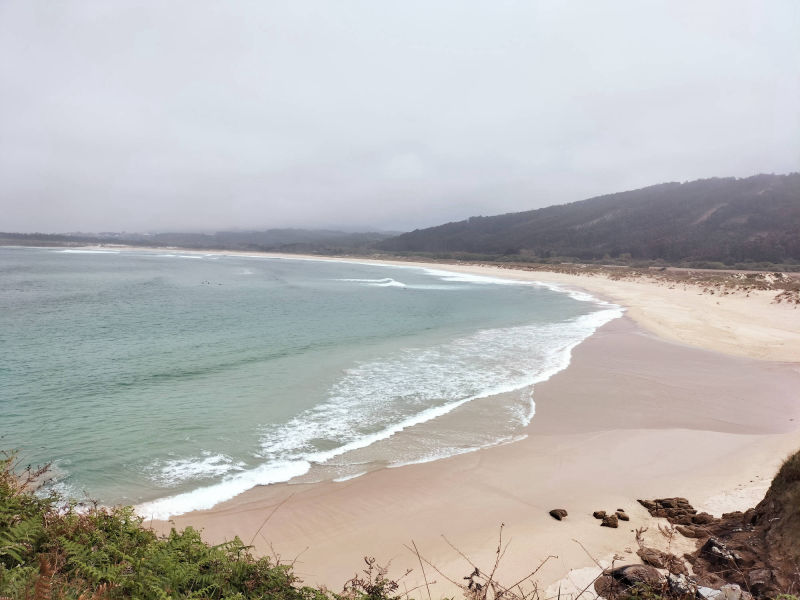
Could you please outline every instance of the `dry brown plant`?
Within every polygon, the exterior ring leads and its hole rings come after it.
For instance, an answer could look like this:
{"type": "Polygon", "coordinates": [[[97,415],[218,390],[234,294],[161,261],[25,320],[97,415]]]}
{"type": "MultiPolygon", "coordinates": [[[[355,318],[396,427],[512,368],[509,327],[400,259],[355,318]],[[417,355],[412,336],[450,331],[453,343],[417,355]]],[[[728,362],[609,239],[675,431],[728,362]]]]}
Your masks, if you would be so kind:
{"type": "Polygon", "coordinates": [[[461,590],[464,597],[468,600],[536,600],[540,599],[538,584],[533,579],[542,567],[551,559],[558,557],[551,555],[546,557],[532,571],[522,578],[508,585],[497,580],[497,571],[508,548],[509,542],[503,543],[503,532],[504,524],[501,524],[493,564],[487,569],[480,566],[444,536],[442,538],[467,564],[471,570],[467,575],[462,577],[460,581],[444,573],[431,561],[423,556],[413,541],[405,547],[416,556],[423,571],[423,576],[430,600],[430,583],[424,570],[424,564],[428,566],[450,583],[461,590]]]}

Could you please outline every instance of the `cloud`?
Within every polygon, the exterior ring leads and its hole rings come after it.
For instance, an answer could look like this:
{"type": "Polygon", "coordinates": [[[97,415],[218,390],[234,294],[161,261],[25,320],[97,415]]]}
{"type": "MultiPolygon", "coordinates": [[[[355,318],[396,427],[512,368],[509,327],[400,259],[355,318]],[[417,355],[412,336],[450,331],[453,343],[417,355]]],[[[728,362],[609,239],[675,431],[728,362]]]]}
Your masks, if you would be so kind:
{"type": "Polygon", "coordinates": [[[800,80],[792,75],[800,61],[800,5],[793,1],[639,2],[373,2],[114,2],[5,0],[0,8],[0,229],[60,231],[352,225],[367,228],[407,229],[470,216],[528,209],[670,180],[797,170],[800,165],[800,80]]]}

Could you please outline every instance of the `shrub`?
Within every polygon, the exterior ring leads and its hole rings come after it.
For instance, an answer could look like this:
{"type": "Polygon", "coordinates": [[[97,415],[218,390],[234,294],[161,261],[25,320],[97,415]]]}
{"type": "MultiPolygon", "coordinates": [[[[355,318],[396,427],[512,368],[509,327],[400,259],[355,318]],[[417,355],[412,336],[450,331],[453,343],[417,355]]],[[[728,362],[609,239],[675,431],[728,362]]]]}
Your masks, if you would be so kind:
{"type": "Polygon", "coordinates": [[[30,488],[36,472],[15,473],[15,455],[6,454],[0,463],[0,595],[12,598],[139,598],[143,599],[188,598],[230,599],[267,598],[278,600],[324,600],[330,597],[326,592],[302,585],[289,566],[274,563],[267,557],[256,559],[239,539],[215,546],[207,545],[196,530],[190,528],[161,537],[143,526],[131,507],[107,508],[66,504],[57,496],[37,497],[30,488]]]}

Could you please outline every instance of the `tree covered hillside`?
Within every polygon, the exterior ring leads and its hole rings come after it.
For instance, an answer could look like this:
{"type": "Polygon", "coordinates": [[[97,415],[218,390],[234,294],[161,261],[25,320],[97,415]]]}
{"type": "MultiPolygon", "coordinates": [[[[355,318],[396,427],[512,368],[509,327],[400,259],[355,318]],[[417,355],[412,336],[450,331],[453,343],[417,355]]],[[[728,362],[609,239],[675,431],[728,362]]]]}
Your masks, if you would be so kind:
{"type": "Polygon", "coordinates": [[[785,175],[758,175],[746,178],[715,178],[683,183],[669,183],[536,210],[489,217],[477,217],[404,234],[379,243],[380,249],[402,252],[465,252],[487,254],[520,254],[544,258],[555,256],[573,257],[585,260],[621,257],[649,260],[661,259],[672,262],[702,260],[732,263],[747,261],[779,263],[800,263],[800,173],[785,175]]]}

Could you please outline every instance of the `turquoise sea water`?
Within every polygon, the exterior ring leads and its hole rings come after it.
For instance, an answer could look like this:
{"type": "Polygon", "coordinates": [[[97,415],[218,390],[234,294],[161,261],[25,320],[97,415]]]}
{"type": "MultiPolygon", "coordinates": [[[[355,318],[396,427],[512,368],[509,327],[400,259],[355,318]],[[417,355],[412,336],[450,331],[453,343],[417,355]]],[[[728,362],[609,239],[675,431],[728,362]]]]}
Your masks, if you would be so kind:
{"type": "Polygon", "coordinates": [[[137,504],[143,514],[160,517],[212,506],[254,486],[286,481],[342,480],[375,468],[430,460],[516,439],[533,415],[532,386],[568,365],[570,349],[621,311],[587,296],[544,287],[403,266],[170,252],[0,248],[0,448],[20,448],[27,463],[54,462],[57,488],[74,496],[137,504]]]}

